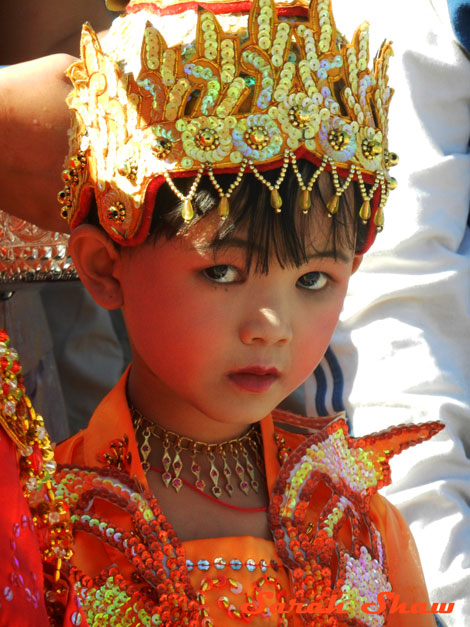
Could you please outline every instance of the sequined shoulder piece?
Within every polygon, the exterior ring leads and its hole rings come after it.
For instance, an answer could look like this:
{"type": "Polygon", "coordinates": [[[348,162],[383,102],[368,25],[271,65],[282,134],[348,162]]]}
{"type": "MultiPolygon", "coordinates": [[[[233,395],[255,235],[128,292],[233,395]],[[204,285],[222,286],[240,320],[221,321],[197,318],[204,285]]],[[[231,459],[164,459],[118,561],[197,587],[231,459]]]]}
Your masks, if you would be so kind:
{"type": "MultiPolygon", "coordinates": [[[[292,573],[296,598],[307,604],[311,600],[327,603],[333,596],[347,613],[349,624],[379,627],[386,624],[388,609],[382,614],[371,616],[361,610],[364,603],[376,603],[378,593],[390,590],[386,557],[381,536],[370,517],[370,500],[377,490],[390,483],[389,458],[405,449],[430,438],[444,427],[437,421],[419,425],[403,425],[357,439],[350,437],[346,421],[341,417],[306,438],[291,452],[286,443],[289,435],[278,431],[276,435],[282,467],[275,485],[269,516],[278,554],[292,573]],[[315,507],[315,515],[312,520],[311,509],[315,507]]],[[[305,613],[305,621],[313,620],[313,614],[305,613]]]]}
{"type": "Polygon", "coordinates": [[[64,499],[70,507],[73,530],[91,534],[122,555],[129,563],[133,571],[132,578],[126,578],[114,564],[109,564],[93,579],[75,567],[69,568],[67,574],[74,582],[74,589],[88,622],[95,624],[97,617],[107,615],[110,621],[105,624],[118,625],[124,615],[128,620],[127,625],[203,625],[214,627],[205,606],[204,581],[200,590],[195,590],[191,584],[183,548],[172,527],[163,514],[156,499],[150,491],[145,490],[125,473],[113,468],[90,468],[60,465],[55,477],[56,481],[55,491],[58,498],[64,499]],[[95,498],[111,503],[129,515],[132,529],[126,530],[94,513],[93,505],[95,498]]]}

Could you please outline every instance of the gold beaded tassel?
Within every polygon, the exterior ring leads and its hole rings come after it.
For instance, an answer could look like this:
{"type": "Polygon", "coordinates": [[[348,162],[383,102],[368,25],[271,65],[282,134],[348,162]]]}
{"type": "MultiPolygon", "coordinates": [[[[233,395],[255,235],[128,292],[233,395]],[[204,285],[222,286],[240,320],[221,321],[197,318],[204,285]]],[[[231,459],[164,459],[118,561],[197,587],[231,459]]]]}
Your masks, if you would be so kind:
{"type": "Polygon", "coordinates": [[[247,159],[243,159],[239,171],[235,180],[231,184],[225,193],[224,193],[222,188],[214,176],[212,165],[207,166],[207,174],[217,192],[218,192],[221,199],[218,208],[219,217],[224,220],[228,217],[230,209],[229,204],[229,199],[236,187],[240,184],[248,162],[247,159]]]}
{"type": "Polygon", "coordinates": [[[340,199],[349,186],[353,178],[356,171],[356,168],[354,164],[351,165],[350,170],[347,177],[342,185],[340,184],[337,170],[335,162],[331,158],[327,158],[331,166],[331,171],[335,190],[335,194],[332,199],[331,198],[327,205],[328,215],[330,218],[338,212],[340,199]]]}
{"type": "Polygon", "coordinates": [[[290,159],[290,152],[286,150],[284,154],[283,164],[278,179],[274,185],[267,181],[261,173],[256,168],[253,162],[249,160],[248,164],[256,178],[268,188],[271,192],[271,206],[275,209],[276,213],[281,213],[282,199],[278,190],[284,179],[286,174],[290,159]]]}
{"type": "Polygon", "coordinates": [[[169,172],[165,170],[163,174],[167,183],[175,194],[183,203],[182,216],[185,222],[186,223],[190,223],[194,216],[194,209],[192,204],[192,200],[196,192],[204,171],[204,166],[200,166],[200,167],[188,193],[186,196],[178,189],[172,180],[169,172]]]}
{"type": "Polygon", "coordinates": [[[386,183],[382,172],[382,175],[380,197],[379,205],[376,213],[374,219],[374,223],[377,229],[377,232],[381,232],[383,230],[384,220],[383,207],[385,206],[390,190],[396,188],[396,180],[392,178],[388,187],[386,183]]]}
{"type": "Polygon", "coordinates": [[[308,214],[311,204],[311,192],[315,183],[320,175],[325,169],[328,162],[328,157],[324,155],[322,162],[310,179],[306,186],[303,180],[302,176],[298,168],[297,160],[295,154],[291,151],[290,156],[292,167],[299,184],[301,190],[300,201],[300,207],[304,215],[308,214]]]}
{"type": "Polygon", "coordinates": [[[383,185],[384,181],[383,172],[378,171],[374,183],[368,192],[367,190],[361,173],[358,169],[357,173],[357,177],[360,190],[363,201],[359,214],[363,224],[367,224],[367,223],[371,216],[371,202],[374,195],[380,184],[381,186],[381,198],[379,207],[375,215],[374,220],[378,233],[383,229],[383,213],[382,209],[384,202],[382,202],[383,194],[383,185]]]}

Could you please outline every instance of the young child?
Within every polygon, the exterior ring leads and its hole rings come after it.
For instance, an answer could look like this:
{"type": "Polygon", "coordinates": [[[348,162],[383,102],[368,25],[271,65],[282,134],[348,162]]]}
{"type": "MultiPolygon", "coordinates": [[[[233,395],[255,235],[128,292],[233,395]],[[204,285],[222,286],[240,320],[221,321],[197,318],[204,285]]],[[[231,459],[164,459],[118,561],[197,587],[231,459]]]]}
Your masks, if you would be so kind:
{"type": "MultiPolygon", "coordinates": [[[[80,607],[71,616],[72,624],[109,625],[350,625],[431,626],[434,622],[413,541],[402,516],[376,492],[389,481],[389,457],[437,433],[439,425],[403,426],[358,440],[350,439],[344,415],[311,421],[274,408],[313,371],[327,347],[339,315],[350,278],[383,222],[382,208],[394,181],[388,174],[397,157],[388,151],[386,136],[389,98],[386,70],[391,48],[385,45],[369,71],[366,25],[360,26],[351,45],[336,31],[329,1],[315,0],[309,5],[258,0],[253,3],[191,3],[131,0],[125,16],[116,19],[104,52],[91,27],[83,27],[82,59],[69,69],[74,88],[68,102],[75,114],[71,135],[70,167],[64,172],[65,187],[59,196],[72,229],[70,248],[82,280],[97,302],[108,309],[122,308],[132,348],[133,362],[119,383],[95,411],[88,428],[57,447],[56,500],[68,503],[74,537],[73,558],[60,566],[75,590],[80,607]]],[[[51,620],[57,623],[68,592],[61,579],[49,605],[51,620]]]]}

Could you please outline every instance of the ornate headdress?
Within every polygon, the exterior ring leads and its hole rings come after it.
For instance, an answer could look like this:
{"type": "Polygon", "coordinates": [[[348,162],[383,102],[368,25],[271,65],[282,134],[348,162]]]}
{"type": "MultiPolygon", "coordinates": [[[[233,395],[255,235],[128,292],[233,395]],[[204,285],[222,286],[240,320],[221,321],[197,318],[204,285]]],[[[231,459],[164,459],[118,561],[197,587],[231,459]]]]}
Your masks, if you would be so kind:
{"type": "Polygon", "coordinates": [[[135,245],[147,237],[158,187],[165,181],[183,203],[183,218],[190,222],[194,213],[192,202],[202,175],[207,175],[220,197],[219,212],[222,219],[228,215],[230,196],[248,171],[270,189],[273,209],[281,212],[282,201],[278,190],[289,167],[293,168],[300,190],[300,206],[306,214],[310,206],[310,193],[320,173],[330,171],[335,193],[327,205],[330,216],[337,212],[340,198],[353,179],[357,181],[362,198],[360,218],[369,225],[368,246],[383,223],[383,207],[394,182],[388,171],[398,158],[387,149],[387,114],[392,91],[388,86],[386,73],[392,49],[386,42],[369,70],[368,24],[360,25],[350,44],[336,31],[330,0],[312,0],[309,6],[302,0],[207,1],[199,3],[176,0],[130,0],[126,14],[116,19],[102,47],[90,25],[83,26],[80,60],[68,69],[74,88],[67,100],[75,114],[72,126],[68,169],[64,170],[65,189],[59,195],[63,215],[73,228],[82,222],[89,210],[91,195],[95,194],[100,222],[111,237],[120,244],[135,245]],[[296,162],[304,158],[317,166],[311,180],[304,180],[296,162]],[[234,173],[234,182],[224,190],[216,177],[222,173],[234,173]],[[178,187],[178,177],[195,177],[186,195],[178,187]],[[265,179],[264,171],[278,169],[279,175],[274,183],[265,179]]]}

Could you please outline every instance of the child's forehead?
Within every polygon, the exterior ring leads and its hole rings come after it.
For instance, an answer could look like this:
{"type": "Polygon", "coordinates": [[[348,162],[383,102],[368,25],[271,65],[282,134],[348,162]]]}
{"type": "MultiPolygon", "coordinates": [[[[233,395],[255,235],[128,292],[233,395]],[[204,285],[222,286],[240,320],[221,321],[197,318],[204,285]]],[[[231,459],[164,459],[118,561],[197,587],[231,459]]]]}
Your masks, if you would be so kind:
{"type": "MultiPolygon", "coordinates": [[[[266,256],[270,259],[276,258],[281,251],[276,249],[276,244],[267,240],[263,244],[247,223],[242,223],[224,232],[224,225],[216,211],[212,211],[181,233],[176,236],[175,242],[182,251],[190,252],[194,251],[202,256],[210,256],[215,257],[226,252],[235,253],[245,258],[250,252],[255,258],[266,256]]],[[[340,246],[332,246],[332,221],[325,212],[319,208],[312,210],[307,216],[295,210],[298,231],[305,230],[305,257],[311,257],[315,256],[336,257],[345,260],[350,258],[352,253],[340,246]]]]}

